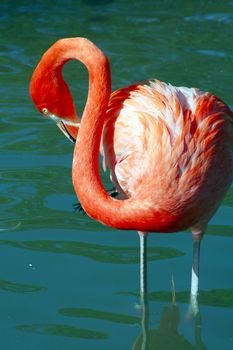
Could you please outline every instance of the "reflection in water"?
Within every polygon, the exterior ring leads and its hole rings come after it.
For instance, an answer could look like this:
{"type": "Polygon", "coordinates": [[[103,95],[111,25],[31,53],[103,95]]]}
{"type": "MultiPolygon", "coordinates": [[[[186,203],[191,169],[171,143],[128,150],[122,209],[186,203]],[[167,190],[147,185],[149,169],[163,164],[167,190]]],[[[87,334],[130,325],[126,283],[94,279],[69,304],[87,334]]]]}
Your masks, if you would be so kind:
{"type": "Polygon", "coordinates": [[[142,333],[136,340],[133,346],[132,350],[162,350],[172,350],[176,349],[183,350],[202,350],[207,349],[202,341],[201,332],[201,317],[199,312],[195,319],[195,345],[193,345],[181,334],[179,332],[180,315],[178,307],[174,304],[170,306],[164,306],[161,317],[160,324],[158,329],[149,329],[149,308],[147,298],[146,296],[145,298],[143,306],[142,329],[142,333]]]}
{"type": "MultiPolygon", "coordinates": [[[[183,336],[179,331],[180,315],[179,309],[175,304],[169,305],[164,305],[159,326],[157,329],[149,329],[149,307],[147,294],[145,294],[141,299],[142,304],[141,333],[137,338],[131,350],[153,350],[160,349],[167,350],[172,350],[176,349],[181,350],[204,350],[206,348],[202,340],[201,323],[201,316],[199,312],[194,318],[194,334],[195,343],[194,345],[183,336]]],[[[67,308],[58,310],[60,315],[84,319],[86,318],[95,319],[99,321],[106,321],[124,324],[140,324],[140,318],[128,315],[97,310],[93,309],[77,308],[67,308]]],[[[21,330],[31,331],[39,333],[51,333],[52,330],[53,335],[64,335],[64,328],[56,326],[56,333],[53,329],[55,325],[46,326],[34,325],[31,326],[27,325],[25,326],[20,326],[21,330]],[[61,334],[56,334],[61,330],[61,334]]],[[[69,336],[66,332],[65,336],[69,336]]]]}
{"type": "MultiPolygon", "coordinates": [[[[73,241],[40,240],[30,241],[0,240],[0,245],[4,246],[8,246],[16,248],[25,249],[34,251],[49,252],[64,254],[69,254],[82,256],[87,257],[94,260],[106,263],[121,264],[133,264],[138,263],[138,249],[135,247],[119,247],[102,245],[73,241]]],[[[176,249],[163,247],[150,247],[148,250],[148,260],[151,261],[157,260],[170,259],[184,255],[184,253],[176,249]]]]}
{"type": "MultiPolygon", "coordinates": [[[[142,253],[140,259],[140,296],[142,312],[141,325],[141,335],[137,337],[132,349],[135,350],[153,350],[158,349],[171,350],[175,349],[184,350],[206,350],[205,346],[202,341],[201,326],[201,317],[197,306],[198,313],[189,313],[189,318],[192,317],[195,319],[195,345],[193,346],[179,331],[180,315],[179,310],[175,303],[176,301],[176,295],[173,277],[172,280],[173,291],[172,296],[173,305],[169,306],[164,306],[162,313],[160,324],[158,329],[149,329],[149,309],[147,287],[147,263],[145,265],[146,255],[142,249],[142,253]]],[[[108,321],[116,323],[133,324],[137,324],[140,320],[136,317],[130,316],[128,315],[84,308],[64,308],[59,310],[60,315],[79,318],[88,318],[108,321]]],[[[145,249],[146,246],[146,236],[140,235],[143,239],[145,249]]]]}

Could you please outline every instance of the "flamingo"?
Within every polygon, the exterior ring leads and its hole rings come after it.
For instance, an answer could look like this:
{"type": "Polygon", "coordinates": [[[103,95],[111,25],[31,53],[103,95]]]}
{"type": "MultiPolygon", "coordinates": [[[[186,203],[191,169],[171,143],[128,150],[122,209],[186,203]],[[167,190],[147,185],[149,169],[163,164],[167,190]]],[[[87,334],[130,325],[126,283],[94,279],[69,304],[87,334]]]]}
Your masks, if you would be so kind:
{"type": "Polygon", "coordinates": [[[102,51],[86,38],[72,38],[60,39],[45,52],[33,74],[30,85],[30,94],[38,110],[45,116],[54,120],[61,129],[75,144],[72,169],[73,186],[82,206],[88,215],[103,224],[122,230],[135,230],[139,232],[141,253],[141,275],[140,289],[143,296],[146,292],[146,240],[149,232],[169,233],[191,229],[193,240],[193,256],[191,278],[191,300],[195,306],[197,302],[199,275],[200,244],[208,222],[220,205],[223,198],[231,184],[233,175],[233,114],[228,106],[219,98],[208,92],[203,92],[195,88],[177,87],[157,80],[153,80],[128,86],[111,93],[111,77],[109,61],[102,51]],[[68,87],[62,76],[62,67],[70,60],[79,60],[85,65],[89,73],[89,88],[87,100],[81,120],[77,116],[73,100],[68,87]],[[98,164],[100,144],[104,158],[104,167],[110,168],[110,176],[119,194],[119,198],[112,198],[104,188],[100,177],[98,164]]]}

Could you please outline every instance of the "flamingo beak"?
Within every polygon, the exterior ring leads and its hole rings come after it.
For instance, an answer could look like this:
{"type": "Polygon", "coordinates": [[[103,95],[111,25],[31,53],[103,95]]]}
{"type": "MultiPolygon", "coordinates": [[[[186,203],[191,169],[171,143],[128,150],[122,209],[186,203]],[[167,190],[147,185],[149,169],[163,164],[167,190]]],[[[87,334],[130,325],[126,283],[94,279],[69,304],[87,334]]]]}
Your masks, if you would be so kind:
{"type": "Polygon", "coordinates": [[[42,110],[42,114],[46,117],[48,117],[54,121],[58,127],[69,140],[73,143],[76,141],[68,131],[65,125],[68,125],[78,127],[80,126],[80,123],[58,117],[47,110],[47,108],[43,108],[42,110]]]}
{"type": "Polygon", "coordinates": [[[77,142],[76,141],[71,135],[66,128],[64,123],[61,121],[59,122],[56,123],[56,124],[58,127],[69,140],[73,143],[77,142]]]}

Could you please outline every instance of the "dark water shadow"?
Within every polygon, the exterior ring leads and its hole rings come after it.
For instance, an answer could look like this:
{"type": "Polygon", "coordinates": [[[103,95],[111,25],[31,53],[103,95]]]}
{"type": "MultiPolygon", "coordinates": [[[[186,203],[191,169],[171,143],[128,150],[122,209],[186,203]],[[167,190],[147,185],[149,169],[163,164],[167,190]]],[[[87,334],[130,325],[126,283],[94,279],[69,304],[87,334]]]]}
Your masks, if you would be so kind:
{"type": "MultiPolygon", "coordinates": [[[[208,291],[202,290],[199,291],[198,300],[199,305],[203,305],[215,307],[218,307],[233,308],[233,289],[229,288],[230,289],[213,289],[208,291]]],[[[159,292],[154,292],[149,294],[148,298],[152,301],[161,301],[166,302],[170,300],[170,293],[166,291],[163,291],[159,292]]],[[[176,298],[177,302],[189,304],[190,300],[190,291],[182,291],[180,292],[176,292],[176,298]]]]}
{"type": "MultiPolygon", "coordinates": [[[[218,307],[233,308],[233,288],[227,289],[212,289],[208,291],[204,290],[200,290],[198,294],[198,304],[208,306],[214,307],[218,307]]],[[[171,299],[171,292],[167,291],[160,291],[158,292],[154,292],[148,293],[148,300],[151,301],[169,302],[171,299]]],[[[177,292],[177,290],[175,294],[176,296],[176,301],[180,303],[189,304],[190,302],[190,291],[183,291],[177,292]]],[[[139,292],[120,292],[116,294],[125,295],[129,295],[139,297],[139,292]]]]}
{"type": "Polygon", "coordinates": [[[115,1],[111,0],[82,0],[83,3],[91,6],[102,6],[107,5],[115,1]]]}
{"type": "Polygon", "coordinates": [[[8,292],[21,293],[25,294],[26,293],[31,293],[35,292],[46,291],[47,289],[46,287],[35,285],[19,283],[14,281],[2,280],[0,280],[0,290],[6,291],[8,292]]]}
{"type": "Polygon", "coordinates": [[[207,227],[206,234],[209,235],[221,236],[228,237],[232,237],[233,235],[233,228],[232,226],[220,225],[208,225],[207,227]]]}
{"type": "MultiPolygon", "coordinates": [[[[58,254],[68,254],[86,257],[98,262],[117,264],[136,264],[139,260],[138,247],[123,247],[119,246],[117,247],[87,243],[75,241],[42,240],[28,241],[0,240],[0,245],[14,248],[23,249],[34,251],[46,252],[50,252],[58,254]]],[[[173,248],[159,247],[150,247],[148,250],[148,260],[151,261],[177,258],[185,255],[183,252],[173,248]]]]}
{"type": "Polygon", "coordinates": [[[108,338],[108,334],[104,332],[101,332],[92,330],[69,326],[61,324],[23,324],[21,325],[17,325],[16,328],[17,330],[27,332],[34,333],[42,335],[57,336],[66,337],[77,338],[95,340],[104,340],[108,338]]]}
{"type": "Polygon", "coordinates": [[[233,207],[233,188],[230,188],[227,193],[224,199],[222,204],[228,206],[233,207]]]}
{"type": "Polygon", "coordinates": [[[140,318],[138,317],[128,315],[124,314],[108,312],[94,309],[84,308],[63,308],[58,310],[59,314],[60,314],[64,316],[80,318],[88,318],[95,319],[117,323],[124,324],[128,324],[132,325],[141,323],[140,322],[140,318]]]}

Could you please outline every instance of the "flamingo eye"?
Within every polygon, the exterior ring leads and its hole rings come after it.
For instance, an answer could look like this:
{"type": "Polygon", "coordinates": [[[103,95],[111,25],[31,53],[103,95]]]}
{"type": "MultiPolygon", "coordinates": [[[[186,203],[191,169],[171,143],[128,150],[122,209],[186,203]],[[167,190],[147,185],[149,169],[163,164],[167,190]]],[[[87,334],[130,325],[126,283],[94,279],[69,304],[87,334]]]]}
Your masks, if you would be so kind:
{"type": "Polygon", "coordinates": [[[42,111],[43,114],[46,115],[47,115],[49,111],[48,110],[47,108],[43,108],[42,111]]]}

